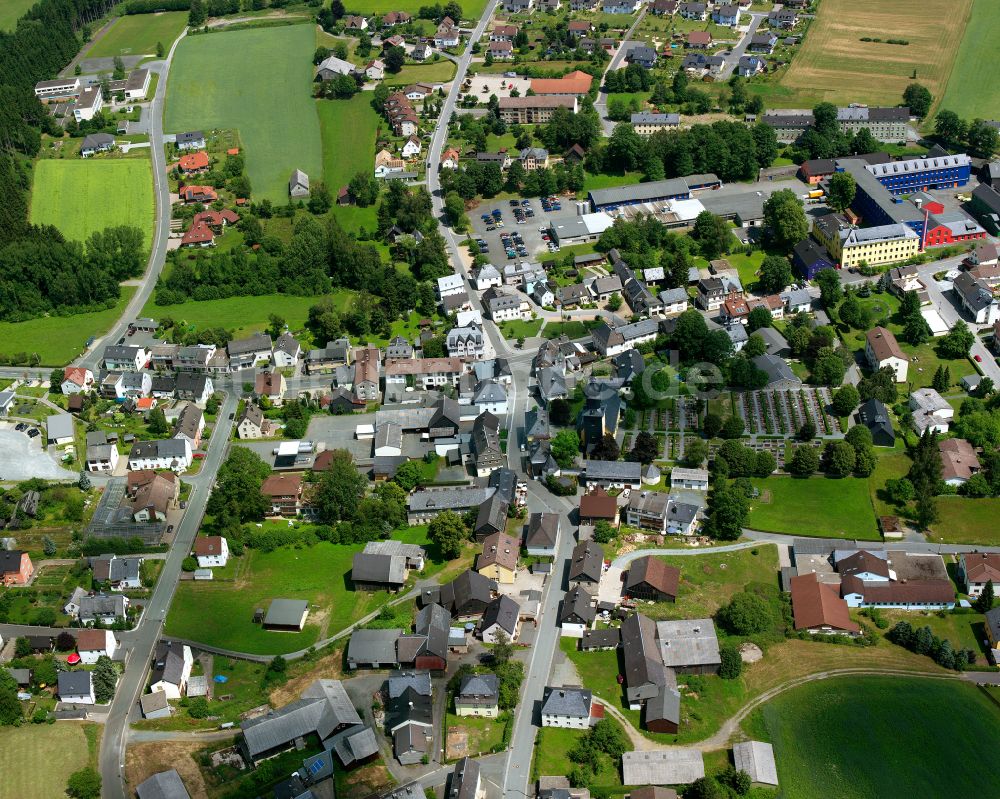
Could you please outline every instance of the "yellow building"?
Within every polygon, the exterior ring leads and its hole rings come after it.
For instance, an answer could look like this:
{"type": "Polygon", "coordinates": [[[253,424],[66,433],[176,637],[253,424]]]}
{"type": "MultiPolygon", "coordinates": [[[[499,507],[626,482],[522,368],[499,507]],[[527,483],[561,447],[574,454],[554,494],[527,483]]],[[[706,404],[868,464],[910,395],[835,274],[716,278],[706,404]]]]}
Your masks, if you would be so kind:
{"type": "Polygon", "coordinates": [[[519,551],[519,541],[503,532],[498,532],[486,538],[483,543],[483,551],[478,557],[476,567],[477,573],[503,584],[512,584],[515,580],[519,551]]]}
{"type": "Polygon", "coordinates": [[[836,239],[835,249],[830,252],[840,263],[842,268],[856,267],[863,262],[870,266],[880,265],[905,261],[919,253],[921,240],[918,234],[906,225],[900,223],[870,228],[852,228],[840,231],[836,239]]]}

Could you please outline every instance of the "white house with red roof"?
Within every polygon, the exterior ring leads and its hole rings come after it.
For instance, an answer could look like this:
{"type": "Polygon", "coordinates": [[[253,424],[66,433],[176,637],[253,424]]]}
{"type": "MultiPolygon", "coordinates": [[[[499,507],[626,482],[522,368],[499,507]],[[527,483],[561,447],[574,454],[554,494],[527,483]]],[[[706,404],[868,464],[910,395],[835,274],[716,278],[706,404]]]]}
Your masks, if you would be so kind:
{"type": "Polygon", "coordinates": [[[76,394],[90,391],[93,387],[94,380],[94,376],[91,370],[81,367],[69,367],[64,370],[64,378],[60,387],[63,394],[68,395],[76,394]]]}

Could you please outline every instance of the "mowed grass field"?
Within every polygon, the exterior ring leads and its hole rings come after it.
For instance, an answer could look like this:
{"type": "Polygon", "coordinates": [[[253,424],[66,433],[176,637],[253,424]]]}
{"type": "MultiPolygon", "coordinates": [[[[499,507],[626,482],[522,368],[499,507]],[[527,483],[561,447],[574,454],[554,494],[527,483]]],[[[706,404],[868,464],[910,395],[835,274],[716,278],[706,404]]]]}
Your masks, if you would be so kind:
{"type": "MultiPolygon", "coordinates": [[[[422,0],[367,0],[363,3],[346,3],[348,12],[369,15],[382,16],[391,11],[405,11],[416,17],[421,6],[428,4],[422,0]]],[[[458,0],[463,10],[463,19],[470,20],[477,20],[482,14],[486,4],[486,0],[458,0]]]]}
{"type": "Polygon", "coordinates": [[[186,25],[188,16],[187,12],[176,11],[153,14],[139,14],[120,17],[102,37],[93,44],[87,54],[87,58],[110,57],[121,55],[155,55],[157,43],[161,43],[168,52],[171,44],[180,34],[186,25]]]}
{"type": "MultiPolygon", "coordinates": [[[[217,327],[236,330],[236,336],[243,336],[264,330],[267,326],[269,315],[273,313],[283,317],[291,330],[301,330],[308,318],[308,309],[321,301],[324,297],[309,297],[286,295],[262,295],[258,296],[243,296],[217,300],[191,301],[175,305],[156,305],[152,299],[144,306],[142,313],[156,318],[168,316],[178,322],[182,321],[198,329],[217,327]]],[[[349,290],[332,295],[336,308],[345,309],[353,295],[349,290]]]]}
{"type": "Polygon", "coordinates": [[[167,619],[166,630],[168,634],[235,651],[263,654],[287,653],[308,647],[321,637],[331,635],[384,604],[388,594],[354,591],[349,582],[353,556],[362,549],[362,545],[348,546],[321,542],[311,548],[284,547],[269,553],[248,549],[238,564],[236,581],[183,582],[179,585],[167,619]],[[271,601],[278,598],[307,600],[312,607],[304,630],[298,633],[270,631],[253,622],[254,610],[261,607],[266,612],[271,601]]]}
{"type": "Polygon", "coordinates": [[[0,31],[12,31],[16,26],[17,20],[22,16],[35,4],[36,0],[3,0],[0,3],[0,31]]]}
{"type": "Polygon", "coordinates": [[[384,82],[388,86],[404,86],[414,82],[421,82],[434,83],[451,81],[454,77],[456,70],[455,64],[449,60],[443,58],[439,61],[424,64],[408,65],[403,67],[398,74],[386,73],[384,82]]]}
{"type": "MultiPolygon", "coordinates": [[[[914,76],[938,98],[943,93],[951,75],[954,60],[963,39],[973,0],[929,0],[916,12],[910,0],[875,0],[862,4],[846,0],[823,0],[799,52],[779,84],[779,89],[791,90],[786,96],[777,91],[773,99],[783,105],[809,107],[822,100],[846,105],[851,102],[897,105],[905,88],[914,76]],[[860,41],[861,37],[876,37],[908,40],[907,46],[860,41]]],[[[982,41],[991,42],[998,23],[992,19],[982,41]]],[[[978,95],[968,85],[960,89],[968,92],[968,103],[978,102],[978,95]]],[[[996,15],[995,3],[983,13],[996,15]]],[[[991,85],[992,94],[1000,91],[991,85]]]]}
{"type": "Polygon", "coordinates": [[[1000,764],[1000,750],[995,746],[1000,710],[973,686],[960,681],[894,677],[834,678],[804,685],[776,697],[763,708],[763,720],[773,740],[782,799],[906,799],[917,796],[938,797],[982,796],[993,792],[989,787],[1000,764]]]}
{"type": "Polygon", "coordinates": [[[146,159],[122,159],[106,160],[92,158],[69,160],[44,159],[35,164],[30,209],[30,221],[34,224],[54,225],[69,239],[83,242],[94,232],[111,226],[128,225],[142,229],[147,248],[151,245],[154,222],[154,204],[150,162],[146,159]]]}
{"type": "Polygon", "coordinates": [[[952,110],[962,117],[969,119],[980,118],[993,119],[1000,115],[1000,64],[995,56],[996,42],[1000,32],[1000,15],[994,0],[973,0],[971,15],[962,40],[947,87],[936,108],[952,110]]]}
{"type": "Polygon", "coordinates": [[[123,285],[119,302],[112,308],[94,312],[63,316],[43,317],[21,322],[0,322],[0,338],[8,352],[19,352],[38,353],[42,366],[64,366],[83,353],[87,341],[90,337],[103,335],[121,315],[135,291],[134,287],[123,285]]]}
{"type": "Polygon", "coordinates": [[[0,799],[50,799],[64,796],[69,775],[89,764],[88,743],[83,724],[75,723],[59,723],[51,725],[33,725],[29,723],[19,728],[7,727],[0,729],[0,793],[0,799]]]}
{"type": "Polygon", "coordinates": [[[751,510],[746,522],[747,528],[794,535],[875,540],[881,540],[870,498],[868,480],[859,478],[830,479],[822,476],[804,479],[788,477],[771,477],[764,479],[754,479],[753,483],[761,492],[761,496],[751,502],[751,510]]]}
{"type": "Polygon", "coordinates": [[[369,174],[374,167],[375,144],[381,118],[371,106],[371,93],[361,92],[349,100],[317,100],[316,103],[323,143],[323,170],[328,187],[334,195],[339,188],[347,185],[352,177],[361,170],[369,174]]]}
{"type": "Polygon", "coordinates": [[[255,198],[284,204],[288,198],[287,183],[293,169],[303,169],[315,183],[322,177],[322,157],[319,121],[311,91],[313,72],[310,55],[315,49],[315,33],[312,24],[241,30],[186,37],[178,46],[169,75],[165,128],[172,132],[206,128],[237,128],[245,147],[246,165],[255,198]]]}

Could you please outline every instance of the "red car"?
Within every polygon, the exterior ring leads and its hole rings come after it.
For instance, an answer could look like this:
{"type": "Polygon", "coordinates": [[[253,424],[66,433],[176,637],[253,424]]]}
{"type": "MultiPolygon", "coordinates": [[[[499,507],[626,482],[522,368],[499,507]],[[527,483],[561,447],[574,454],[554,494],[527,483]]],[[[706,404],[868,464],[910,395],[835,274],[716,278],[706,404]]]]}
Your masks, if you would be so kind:
{"type": "Polygon", "coordinates": [[[978,362],[982,363],[982,359],[980,355],[976,354],[975,356],[974,354],[974,359],[978,362]]]}

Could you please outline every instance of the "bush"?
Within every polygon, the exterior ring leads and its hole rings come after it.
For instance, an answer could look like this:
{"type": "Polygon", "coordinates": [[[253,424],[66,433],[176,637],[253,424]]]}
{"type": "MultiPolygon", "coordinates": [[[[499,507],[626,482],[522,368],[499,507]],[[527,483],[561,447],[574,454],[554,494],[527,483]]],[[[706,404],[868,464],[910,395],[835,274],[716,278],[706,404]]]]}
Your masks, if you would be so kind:
{"type": "Polygon", "coordinates": [[[719,672],[719,676],[724,679],[736,679],[742,674],[743,662],[738,649],[734,644],[725,644],[720,649],[720,654],[721,664],[719,672]]]}
{"type": "Polygon", "coordinates": [[[205,697],[198,696],[187,700],[187,712],[190,717],[196,719],[202,719],[207,717],[210,713],[209,703],[205,697]]]}
{"type": "Polygon", "coordinates": [[[100,799],[101,791],[101,777],[93,768],[87,767],[71,774],[68,780],[66,793],[74,799],[100,799]]]}
{"type": "Polygon", "coordinates": [[[729,604],[718,611],[718,619],[721,625],[733,634],[745,636],[764,632],[770,629],[774,622],[774,615],[772,610],[765,599],[754,593],[744,591],[734,595],[729,604]]]}
{"type": "Polygon", "coordinates": [[[182,570],[186,572],[192,572],[196,570],[198,566],[196,558],[192,556],[189,556],[183,559],[182,566],[182,570]]]}

